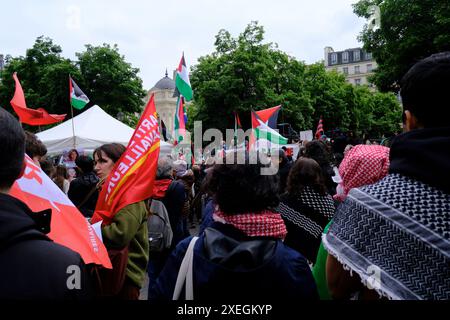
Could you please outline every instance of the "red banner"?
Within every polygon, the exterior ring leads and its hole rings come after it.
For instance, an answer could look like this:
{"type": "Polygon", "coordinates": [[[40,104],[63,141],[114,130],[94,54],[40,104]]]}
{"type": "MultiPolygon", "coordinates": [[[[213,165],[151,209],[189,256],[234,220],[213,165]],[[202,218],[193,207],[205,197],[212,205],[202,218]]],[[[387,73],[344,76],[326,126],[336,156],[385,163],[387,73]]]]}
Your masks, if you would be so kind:
{"type": "Polygon", "coordinates": [[[20,83],[15,72],[14,72],[13,77],[15,81],[15,94],[10,102],[14,110],[18,116],[21,123],[25,123],[31,125],[46,125],[56,123],[64,120],[66,115],[50,114],[43,108],[33,109],[28,108],[26,105],[25,97],[20,83]]]}
{"type": "Polygon", "coordinates": [[[94,231],[90,224],[68,198],[40,168],[26,155],[26,168],[23,176],[15,182],[9,194],[19,199],[28,205],[32,211],[38,212],[47,209],[52,209],[51,230],[48,236],[57,243],[65,246],[79,253],[86,264],[92,263],[102,265],[107,268],[111,268],[111,263],[105,247],[94,231]]]}
{"type": "Polygon", "coordinates": [[[119,210],[128,205],[134,203],[150,198],[152,194],[153,184],[155,177],[160,148],[160,138],[159,127],[154,100],[154,95],[152,95],[129,143],[126,150],[121,157],[116,163],[104,184],[100,193],[95,213],[91,221],[93,223],[103,220],[103,224],[110,224],[114,216],[119,210]]]}

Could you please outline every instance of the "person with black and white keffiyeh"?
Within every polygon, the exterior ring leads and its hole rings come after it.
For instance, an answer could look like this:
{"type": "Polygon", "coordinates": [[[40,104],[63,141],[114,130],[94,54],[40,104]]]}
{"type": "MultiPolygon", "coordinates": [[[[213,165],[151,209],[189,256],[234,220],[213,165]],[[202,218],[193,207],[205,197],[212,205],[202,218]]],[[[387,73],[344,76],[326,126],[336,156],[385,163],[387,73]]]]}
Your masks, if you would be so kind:
{"type": "Polygon", "coordinates": [[[404,111],[403,121],[404,133],[397,136],[391,145],[389,174],[384,178],[375,184],[351,190],[343,204],[338,208],[328,233],[322,237],[323,243],[329,254],[327,261],[327,283],[333,298],[349,298],[354,291],[357,284],[346,269],[359,277],[362,283],[382,296],[390,299],[423,300],[450,300],[450,119],[449,115],[450,105],[450,51],[430,56],[414,65],[403,78],[401,84],[401,93],[404,111]]]}
{"type": "Polygon", "coordinates": [[[328,194],[320,166],[315,160],[307,158],[299,158],[292,168],[288,178],[287,187],[287,192],[281,196],[280,203],[277,209],[285,222],[288,232],[284,243],[299,252],[307,258],[310,263],[314,264],[320,243],[323,230],[333,216],[335,209],[333,198],[328,194]]]}

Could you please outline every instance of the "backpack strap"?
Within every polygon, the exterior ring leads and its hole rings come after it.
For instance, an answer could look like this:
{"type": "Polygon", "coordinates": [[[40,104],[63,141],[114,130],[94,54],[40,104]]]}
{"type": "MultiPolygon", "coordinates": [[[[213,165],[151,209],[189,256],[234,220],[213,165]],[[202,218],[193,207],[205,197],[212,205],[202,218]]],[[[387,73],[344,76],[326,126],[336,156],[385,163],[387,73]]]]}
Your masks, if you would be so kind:
{"type": "Polygon", "coordinates": [[[174,291],[172,300],[178,300],[181,294],[182,289],[184,284],[185,288],[185,300],[194,300],[193,291],[193,260],[194,248],[195,244],[200,237],[193,237],[190,242],[184,257],[180,266],[174,291]]]}

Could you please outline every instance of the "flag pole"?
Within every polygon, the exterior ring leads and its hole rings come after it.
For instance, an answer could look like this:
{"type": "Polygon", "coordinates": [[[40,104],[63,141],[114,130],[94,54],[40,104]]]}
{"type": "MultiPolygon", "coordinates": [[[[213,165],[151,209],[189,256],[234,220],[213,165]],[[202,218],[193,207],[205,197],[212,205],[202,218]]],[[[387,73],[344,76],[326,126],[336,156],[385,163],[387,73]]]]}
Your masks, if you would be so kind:
{"type": "Polygon", "coordinates": [[[71,109],[72,123],[73,139],[73,148],[76,149],[76,140],[75,135],[74,122],[73,117],[74,119],[73,111],[73,107],[71,103],[71,109]]]}
{"type": "Polygon", "coordinates": [[[71,101],[72,89],[72,83],[71,76],[69,73],[69,102],[71,110],[71,114],[72,118],[71,120],[72,124],[73,140],[73,148],[76,149],[76,140],[75,135],[74,122],[73,117],[74,119],[73,110],[73,106],[71,101]]]}

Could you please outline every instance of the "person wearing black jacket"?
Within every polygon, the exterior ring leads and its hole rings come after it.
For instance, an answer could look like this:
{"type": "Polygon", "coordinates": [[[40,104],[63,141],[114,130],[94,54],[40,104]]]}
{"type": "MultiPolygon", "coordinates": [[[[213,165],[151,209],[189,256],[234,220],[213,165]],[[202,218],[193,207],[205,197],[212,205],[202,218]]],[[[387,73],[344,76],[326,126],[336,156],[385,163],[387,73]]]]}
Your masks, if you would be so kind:
{"type": "Polygon", "coordinates": [[[328,233],[321,239],[328,252],[326,272],[328,287],[333,298],[349,299],[355,291],[363,292],[362,296],[372,297],[378,294],[395,300],[450,300],[450,241],[450,103],[450,52],[435,54],[416,63],[403,77],[400,83],[403,108],[403,133],[395,137],[390,149],[389,175],[374,184],[350,190],[349,195],[337,210],[328,233]],[[362,287],[360,278],[367,287],[362,287]]]}
{"type": "Polygon", "coordinates": [[[94,166],[94,161],[90,158],[84,155],[77,157],[76,162],[77,167],[81,169],[82,173],[81,176],[75,179],[70,183],[70,187],[68,193],[69,198],[85,217],[89,218],[92,217],[97,201],[99,192],[98,191],[97,186],[99,179],[93,170],[94,166]]]}
{"type": "Polygon", "coordinates": [[[0,159],[0,274],[2,278],[0,282],[0,299],[22,300],[37,299],[87,299],[93,296],[92,288],[89,277],[85,270],[85,266],[79,254],[65,247],[55,243],[46,236],[50,229],[51,209],[36,213],[31,211],[26,204],[8,194],[12,185],[24,172],[25,134],[16,119],[0,107],[0,143],[3,153],[0,159]],[[73,286],[70,277],[77,274],[80,278],[79,285],[73,286]]]}

